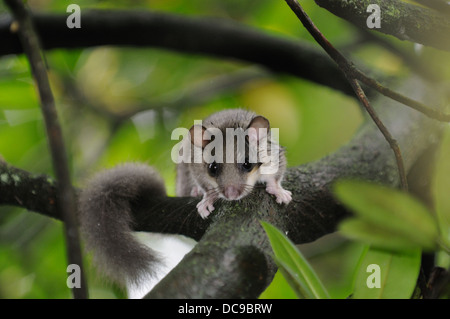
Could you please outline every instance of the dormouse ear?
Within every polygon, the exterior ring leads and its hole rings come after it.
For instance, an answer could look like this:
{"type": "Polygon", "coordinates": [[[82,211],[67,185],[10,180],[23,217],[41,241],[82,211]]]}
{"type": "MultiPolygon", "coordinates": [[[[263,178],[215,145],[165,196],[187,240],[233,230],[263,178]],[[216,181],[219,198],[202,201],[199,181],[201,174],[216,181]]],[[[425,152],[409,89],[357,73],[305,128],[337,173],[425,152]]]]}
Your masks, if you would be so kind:
{"type": "Polygon", "coordinates": [[[253,118],[248,127],[248,137],[250,141],[259,141],[263,138],[266,137],[270,129],[270,124],[268,120],[265,117],[261,116],[255,116],[257,117],[253,118]]]}
{"type": "Polygon", "coordinates": [[[206,132],[206,128],[204,126],[196,124],[197,125],[193,125],[189,131],[190,136],[192,144],[203,149],[210,141],[211,140],[206,139],[205,132],[206,132]]]}

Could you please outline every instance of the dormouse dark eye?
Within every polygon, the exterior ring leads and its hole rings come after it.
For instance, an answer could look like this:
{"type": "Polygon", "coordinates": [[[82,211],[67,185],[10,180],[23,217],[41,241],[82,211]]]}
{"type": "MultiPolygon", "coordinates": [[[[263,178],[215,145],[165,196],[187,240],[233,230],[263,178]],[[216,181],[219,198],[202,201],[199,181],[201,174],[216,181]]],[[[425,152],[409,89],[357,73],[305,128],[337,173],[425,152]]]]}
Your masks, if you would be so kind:
{"type": "Polygon", "coordinates": [[[250,172],[252,170],[255,165],[252,163],[250,163],[247,159],[244,163],[240,164],[243,171],[248,172],[250,172]]]}
{"type": "Polygon", "coordinates": [[[213,177],[216,177],[218,173],[219,167],[217,163],[215,162],[208,164],[208,174],[213,177]]]}

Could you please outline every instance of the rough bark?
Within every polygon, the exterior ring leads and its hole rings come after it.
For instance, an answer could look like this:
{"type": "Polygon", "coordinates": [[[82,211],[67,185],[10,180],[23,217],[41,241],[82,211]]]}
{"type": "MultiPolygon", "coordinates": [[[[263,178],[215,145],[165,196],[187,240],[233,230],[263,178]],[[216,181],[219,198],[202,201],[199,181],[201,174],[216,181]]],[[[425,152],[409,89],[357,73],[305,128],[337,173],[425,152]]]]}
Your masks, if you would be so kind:
{"type": "Polygon", "coordinates": [[[440,49],[450,51],[450,15],[439,11],[411,4],[398,0],[314,0],[318,5],[326,9],[332,13],[342,18],[351,22],[361,28],[367,28],[367,19],[372,13],[367,11],[367,7],[371,4],[375,4],[380,7],[381,17],[381,28],[374,28],[373,30],[394,36],[401,40],[406,40],[419,43],[440,49]]]}

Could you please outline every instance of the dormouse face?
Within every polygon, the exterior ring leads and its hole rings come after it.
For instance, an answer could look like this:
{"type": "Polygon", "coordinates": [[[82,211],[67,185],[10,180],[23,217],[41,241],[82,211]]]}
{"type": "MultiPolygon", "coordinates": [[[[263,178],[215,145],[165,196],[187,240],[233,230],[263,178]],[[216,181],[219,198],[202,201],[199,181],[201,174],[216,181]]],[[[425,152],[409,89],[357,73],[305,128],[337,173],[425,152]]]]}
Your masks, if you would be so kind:
{"type": "Polygon", "coordinates": [[[202,150],[202,176],[208,180],[220,197],[229,200],[237,200],[242,198],[248,194],[260,177],[259,168],[261,164],[258,160],[258,143],[260,139],[266,136],[269,128],[269,122],[264,118],[259,116],[252,120],[245,129],[241,128],[207,128],[203,126],[194,125],[191,129],[191,141],[194,146],[202,150]]]}
{"type": "MultiPolygon", "coordinates": [[[[221,162],[217,157],[204,163],[204,167],[208,176],[216,182],[221,197],[230,200],[237,200],[247,195],[253,188],[259,176],[259,167],[261,164],[250,161],[248,155],[241,158],[235,147],[234,149],[225,148],[223,159],[221,162]],[[229,161],[231,157],[234,161],[229,161]],[[228,154],[234,156],[225,156],[228,154]]],[[[248,146],[246,148],[248,151],[248,146]]]]}

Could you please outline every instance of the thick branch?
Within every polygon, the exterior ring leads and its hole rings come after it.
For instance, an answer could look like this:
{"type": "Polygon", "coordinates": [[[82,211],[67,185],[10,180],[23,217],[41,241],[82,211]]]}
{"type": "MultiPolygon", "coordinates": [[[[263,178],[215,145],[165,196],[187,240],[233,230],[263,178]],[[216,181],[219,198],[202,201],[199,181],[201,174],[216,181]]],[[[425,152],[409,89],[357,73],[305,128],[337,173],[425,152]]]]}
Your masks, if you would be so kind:
{"type": "Polygon", "coordinates": [[[14,167],[0,160],[0,201],[2,205],[9,205],[23,207],[29,210],[57,219],[62,220],[62,216],[56,208],[57,189],[55,180],[45,175],[35,174],[14,167]]]}
{"type": "MultiPolygon", "coordinates": [[[[235,59],[251,63],[259,64],[273,71],[288,74],[307,79],[343,92],[353,96],[353,92],[344,77],[331,60],[319,50],[297,40],[293,41],[263,33],[257,30],[231,21],[209,18],[194,18],[161,13],[137,11],[83,11],[82,12],[82,27],[78,29],[69,29],[66,25],[67,16],[50,14],[35,14],[34,23],[41,39],[44,49],[65,48],[82,48],[105,45],[144,47],[154,47],[196,54],[204,54],[219,57],[235,59]]],[[[0,37],[2,41],[0,48],[0,55],[21,53],[22,49],[16,35],[10,32],[11,17],[5,16],[0,16],[0,37]]]]}
{"type": "MultiPolygon", "coordinates": [[[[63,220],[61,213],[56,206],[58,189],[58,185],[51,177],[40,174],[34,174],[24,170],[9,165],[5,162],[0,160],[0,205],[9,205],[22,207],[28,210],[59,220],[63,220]]],[[[135,203],[137,207],[154,207],[152,214],[148,214],[148,210],[134,210],[136,223],[135,227],[135,231],[159,232],[175,234],[181,234],[199,240],[202,236],[212,220],[208,219],[204,220],[196,213],[196,207],[197,200],[190,198],[169,198],[157,200],[148,197],[147,194],[142,194],[139,203],[135,203]]]]}
{"type": "Polygon", "coordinates": [[[349,0],[345,1],[339,0],[314,0],[318,5],[326,9],[336,15],[351,22],[361,28],[367,28],[367,19],[372,12],[367,13],[367,7],[371,4],[375,4],[379,6],[381,11],[381,28],[375,28],[374,30],[397,37],[401,40],[406,40],[419,43],[440,49],[450,51],[450,20],[448,15],[439,11],[414,5],[398,0],[349,0]]]}

